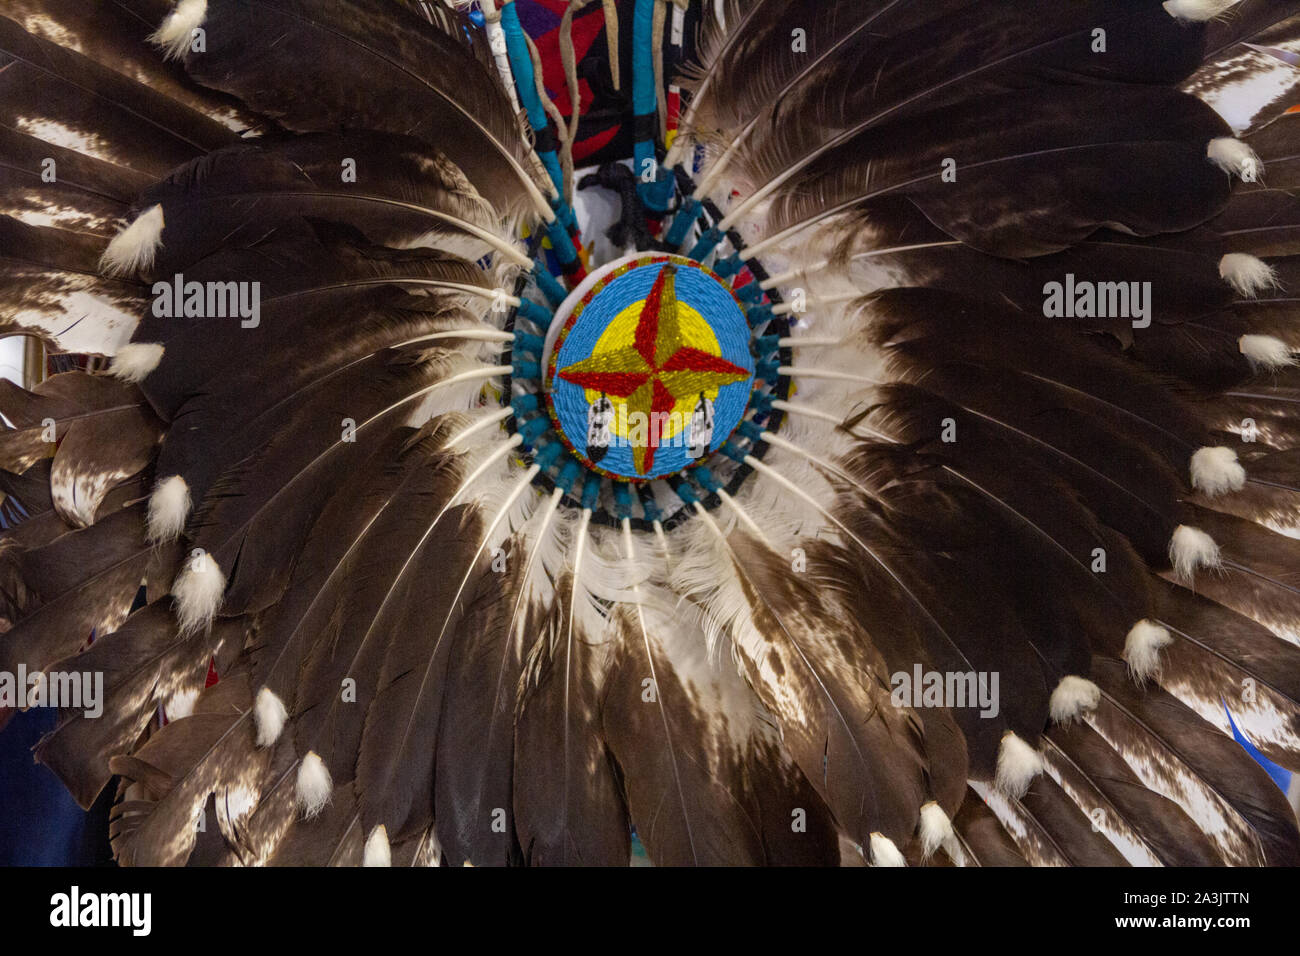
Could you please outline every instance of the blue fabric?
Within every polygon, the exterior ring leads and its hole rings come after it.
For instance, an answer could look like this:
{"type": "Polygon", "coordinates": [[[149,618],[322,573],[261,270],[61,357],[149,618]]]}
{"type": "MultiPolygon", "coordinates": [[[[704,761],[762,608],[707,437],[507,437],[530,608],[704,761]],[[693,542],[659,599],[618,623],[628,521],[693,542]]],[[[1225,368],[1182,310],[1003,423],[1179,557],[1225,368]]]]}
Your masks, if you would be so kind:
{"type": "Polygon", "coordinates": [[[54,728],[58,711],[48,708],[33,708],[16,714],[0,735],[0,866],[52,866],[85,865],[92,862],[85,850],[87,815],[75,802],[55,775],[47,768],[34,762],[31,750],[43,735],[54,728]]]}

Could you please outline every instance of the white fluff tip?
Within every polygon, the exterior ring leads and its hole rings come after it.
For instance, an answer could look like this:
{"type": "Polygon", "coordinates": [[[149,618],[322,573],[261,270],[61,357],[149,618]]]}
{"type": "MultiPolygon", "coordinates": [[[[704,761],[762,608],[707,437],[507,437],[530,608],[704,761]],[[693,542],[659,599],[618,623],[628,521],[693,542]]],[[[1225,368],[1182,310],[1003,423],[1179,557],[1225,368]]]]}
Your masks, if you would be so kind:
{"type": "Polygon", "coordinates": [[[1084,712],[1094,709],[1100,701],[1100,688],[1094,683],[1082,677],[1074,675],[1067,675],[1058,683],[1049,700],[1049,710],[1052,721],[1062,724],[1069,723],[1081,717],[1084,712]]]}
{"type": "Polygon", "coordinates": [[[149,500],[147,519],[147,538],[151,543],[175,541],[182,533],[191,508],[191,497],[188,483],[180,475],[173,475],[157,482],[149,500]]]}
{"type": "Polygon", "coordinates": [[[1240,0],[1167,0],[1162,5],[1166,12],[1177,19],[1186,21],[1201,22],[1207,21],[1223,14],[1240,0]]]}
{"type": "Polygon", "coordinates": [[[1262,291],[1280,286],[1276,270],[1266,262],[1252,255],[1243,253],[1229,253],[1222,257],[1219,264],[1219,274],[1237,293],[1245,297],[1254,298],[1262,291]]]}
{"type": "Polygon", "coordinates": [[[1041,755],[1024,740],[1013,732],[1007,732],[1002,739],[998,756],[995,775],[995,784],[1001,792],[1015,798],[1023,796],[1028,789],[1033,779],[1043,771],[1043,763],[1041,755]]]}
{"type": "Polygon", "coordinates": [[[115,377],[131,383],[139,383],[157,368],[164,354],[164,346],[156,343],[132,343],[120,347],[112,358],[110,373],[115,377]]]}
{"type": "Polygon", "coordinates": [[[1230,448],[1222,446],[1215,447],[1202,447],[1192,455],[1190,465],[1190,479],[1193,488],[1210,497],[1241,490],[1246,483],[1246,474],[1243,466],[1239,463],[1236,452],[1230,448]]]}
{"type": "Polygon", "coordinates": [[[903,855],[894,842],[882,834],[872,832],[869,839],[870,861],[872,866],[881,867],[906,867],[906,861],[903,855]]]}
{"type": "Polygon", "coordinates": [[[1246,182],[1254,183],[1262,181],[1264,168],[1262,162],[1253,149],[1243,142],[1233,137],[1221,137],[1213,140],[1208,144],[1207,155],[1211,162],[1230,175],[1236,175],[1246,182]]]}
{"type": "Polygon", "coordinates": [[[287,720],[287,710],[282,700],[267,687],[261,687],[255,700],[254,717],[256,728],[256,742],[258,747],[269,747],[277,741],[287,720]]]}
{"type": "Polygon", "coordinates": [[[374,828],[367,839],[364,848],[363,867],[391,867],[391,850],[385,826],[381,824],[374,828]]]}
{"type": "Polygon", "coordinates": [[[319,814],[330,801],[332,790],[332,778],[322,759],[313,751],[309,751],[303,759],[298,770],[295,792],[298,807],[304,819],[310,819],[319,814]]]}
{"type": "Polygon", "coordinates": [[[175,600],[177,617],[183,633],[194,632],[210,624],[221,602],[225,587],[225,577],[215,560],[206,552],[198,551],[186,559],[184,567],[173,583],[171,592],[175,600]]]}
{"type": "Polygon", "coordinates": [[[947,848],[949,855],[953,855],[956,843],[954,830],[950,819],[937,802],[931,801],[922,806],[920,812],[920,832],[922,856],[928,858],[941,847],[947,848]]]}
{"type": "Polygon", "coordinates": [[[1276,337],[1267,335],[1248,334],[1240,337],[1238,341],[1240,351],[1256,371],[1260,370],[1275,371],[1296,364],[1292,349],[1284,342],[1276,337]]]}
{"type": "Polygon", "coordinates": [[[138,216],[132,223],[122,230],[111,240],[101,257],[99,265],[102,271],[110,275],[131,275],[143,269],[147,269],[153,265],[157,251],[161,246],[161,236],[165,225],[162,205],[156,204],[138,216]]]}
{"type": "Polygon", "coordinates": [[[201,26],[206,17],[207,9],[207,0],[181,0],[170,14],[148,39],[162,50],[166,59],[180,58],[190,48],[195,30],[201,26]]]}
{"type": "Polygon", "coordinates": [[[1146,619],[1139,621],[1131,628],[1126,637],[1123,657],[1134,679],[1141,683],[1160,674],[1160,650],[1171,643],[1173,639],[1166,629],[1146,619]]]}
{"type": "Polygon", "coordinates": [[[1205,568],[1218,568],[1221,563],[1220,548],[1211,536],[1197,528],[1180,524],[1175,530],[1170,540],[1169,555],[1175,574],[1180,580],[1190,581],[1198,570],[1205,568]]]}

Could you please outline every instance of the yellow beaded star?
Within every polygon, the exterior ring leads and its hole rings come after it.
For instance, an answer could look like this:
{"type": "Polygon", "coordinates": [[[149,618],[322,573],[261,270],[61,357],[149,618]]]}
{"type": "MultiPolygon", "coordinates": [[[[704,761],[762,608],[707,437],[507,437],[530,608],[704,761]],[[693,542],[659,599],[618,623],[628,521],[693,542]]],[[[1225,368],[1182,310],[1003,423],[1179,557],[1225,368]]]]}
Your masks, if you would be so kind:
{"type": "Polygon", "coordinates": [[[661,270],[641,309],[632,345],[595,355],[559,370],[558,377],[573,384],[622,400],[628,415],[642,415],[649,425],[646,442],[632,448],[637,474],[649,473],[669,414],[682,398],[747,379],[750,372],[718,356],[685,344],[679,320],[675,286],[676,265],[668,264],[661,270]]]}

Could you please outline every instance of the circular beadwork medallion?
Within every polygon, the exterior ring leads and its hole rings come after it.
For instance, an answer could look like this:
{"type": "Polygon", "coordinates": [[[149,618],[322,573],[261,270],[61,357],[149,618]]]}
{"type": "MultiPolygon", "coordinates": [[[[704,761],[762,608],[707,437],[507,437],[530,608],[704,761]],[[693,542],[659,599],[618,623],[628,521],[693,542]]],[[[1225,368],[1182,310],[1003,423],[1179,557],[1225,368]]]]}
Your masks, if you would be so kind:
{"type": "Polygon", "coordinates": [[[691,259],[673,255],[638,254],[619,260],[592,274],[562,305],[549,334],[543,368],[547,407],[564,443],[592,470],[620,481],[648,481],[694,466],[722,445],[743,418],[754,381],[754,360],[750,353],[750,329],[739,301],[721,278],[691,259]]]}

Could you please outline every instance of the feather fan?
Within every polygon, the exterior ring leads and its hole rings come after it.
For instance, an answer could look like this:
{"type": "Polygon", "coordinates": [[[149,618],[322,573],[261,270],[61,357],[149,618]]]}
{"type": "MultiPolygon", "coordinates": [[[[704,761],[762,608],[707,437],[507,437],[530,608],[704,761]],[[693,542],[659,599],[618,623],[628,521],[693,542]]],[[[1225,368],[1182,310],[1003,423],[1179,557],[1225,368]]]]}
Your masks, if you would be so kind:
{"type": "MultiPolygon", "coordinates": [[[[141,865],[628,865],[636,845],[657,865],[1104,866],[1296,865],[1300,849],[1294,809],[1253,754],[1300,773],[1300,349],[1294,288],[1300,285],[1300,19],[1288,1],[1054,0],[1035,13],[984,0],[726,0],[697,4],[698,41],[673,80],[687,95],[674,142],[661,144],[674,214],[645,222],[632,189],[622,218],[650,237],[630,260],[604,264],[584,243],[575,211],[534,172],[574,145],[511,107],[545,97],[548,79],[493,51],[516,11],[478,26],[462,5],[355,0],[12,0],[0,18],[0,334],[37,337],[64,373],[0,387],[0,669],[104,674],[103,718],[66,707],[34,752],[87,807],[118,777],[109,835],[119,863],[141,865]],[[680,417],[639,446],[623,413],[643,408],[680,417]],[[693,454],[668,467],[682,435],[693,454]],[[234,311],[206,305],[234,289],[234,311]]],[[[624,37],[640,62],[650,36],[624,37]]]]}

